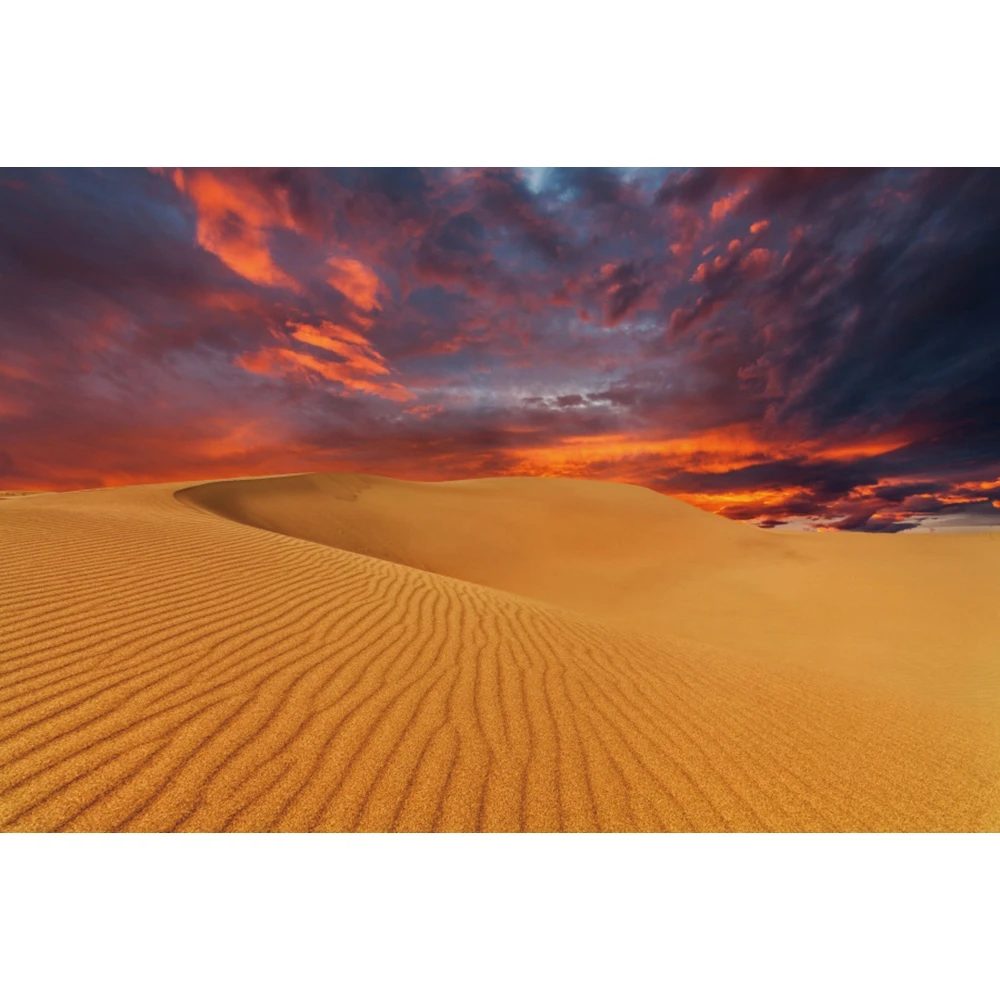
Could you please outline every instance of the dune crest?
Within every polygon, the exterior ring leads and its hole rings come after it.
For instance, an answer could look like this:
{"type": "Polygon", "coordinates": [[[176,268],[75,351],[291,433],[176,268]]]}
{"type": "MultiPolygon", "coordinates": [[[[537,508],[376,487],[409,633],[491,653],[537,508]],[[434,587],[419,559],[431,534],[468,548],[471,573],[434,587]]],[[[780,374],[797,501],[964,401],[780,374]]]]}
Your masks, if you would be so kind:
{"type": "Polygon", "coordinates": [[[637,487],[577,481],[519,479],[420,484],[359,475],[315,475],[9,497],[0,509],[0,829],[19,830],[971,830],[997,827],[1000,816],[995,606],[1000,546],[987,537],[875,538],[776,535],[723,520],[637,487]]]}

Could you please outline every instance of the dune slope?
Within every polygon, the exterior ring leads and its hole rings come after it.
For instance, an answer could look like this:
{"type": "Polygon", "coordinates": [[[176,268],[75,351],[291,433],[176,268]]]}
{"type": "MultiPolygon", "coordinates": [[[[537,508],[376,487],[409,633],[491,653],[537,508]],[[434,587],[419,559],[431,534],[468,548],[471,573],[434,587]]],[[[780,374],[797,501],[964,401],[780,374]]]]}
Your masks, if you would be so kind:
{"type": "Polygon", "coordinates": [[[0,512],[0,828],[11,830],[988,830],[1000,825],[994,624],[975,613],[998,568],[986,536],[911,556],[892,546],[925,539],[782,538],[720,519],[635,487],[549,480],[414,484],[363,476],[332,475],[137,487],[6,499],[0,512]],[[838,585],[860,570],[900,590],[884,597],[889,616],[865,618],[833,628],[807,606],[818,599],[842,614],[863,606],[865,593],[837,596],[838,585]],[[907,577],[931,558],[938,597],[974,604],[965,629],[917,619],[924,609],[907,577]],[[907,636],[905,608],[913,601],[915,638],[907,636]]]}
{"type": "Polygon", "coordinates": [[[768,532],[721,518],[646,489],[619,484],[555,479],[493,479],[445,483],[411,483],[371,476],[315,475],[219,482],[180,492],[180,498],[240,522],[539,599],[623,627],[674,638],[681,636],[771,660],[778,657],[880,682],[900,681],[908,692],[924,688],[935,695],[980,698],[999,694],[1000,609],[1000,535],[913,535],[815,534],[768,532]]]}

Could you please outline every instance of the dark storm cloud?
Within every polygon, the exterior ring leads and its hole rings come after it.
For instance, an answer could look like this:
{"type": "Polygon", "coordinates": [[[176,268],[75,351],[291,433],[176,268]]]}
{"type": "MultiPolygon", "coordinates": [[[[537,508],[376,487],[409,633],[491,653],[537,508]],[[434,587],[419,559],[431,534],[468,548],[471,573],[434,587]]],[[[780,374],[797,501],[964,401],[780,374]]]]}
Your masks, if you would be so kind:
{"type": "Polygon", "coordinates": [[[902,502],[912,496],[930,494],[948,489],[948,484],[940,481],[928,481],[926,482],[908,482],[878,487],[872,491],[880,499],[893,503],[902,502]]]}
{"type": "MultiPolygon", "coordinates": [[[[753,172],[694,173],[665,186],[663,197],[712,200],[738,184],[751,185],[740,210],[751,204],[750,217],[789,204],[805,206],[784,229],[788,240],[778,240],[773,219],[761,242],[784,254],[780,267],[762,277],[743,274],[732,255],[717,256],[703,266],[698,290],[672,313],[673,336],[705,336],[711,327],[722,327],[734,353],[743,357],[734,374],[761,401],[764,420],[778,437],[796,434],[805,440],[863,439],[865,435],[894,433],[912,442],[860,467],[873,475],[910,476],[929,473],[950,478],[996,478],[1000,456],[1000,336],[1000,286],[993,273],[1000,248],[1000,191],[997,171],[929,171],[912,174],[859,172],[789,176],[770,171],[754,184],[753,172]],[[812,189],[840,201],[825,212],[813,210],[812,189]]],[[[719,354],[714,349],[699,360],[701,370],[715,369],[719,354]]]]}
{"type": "MultiPolygon", "coordinates": [[[[1000,252],[1000,177],[993,172],[957,173],[951,186],[923,181],[924,196],[878,243],[862,248],[837,276],[822,285],[814,299],[797,307],[796,369],[803,370],[819,350],[832,347],[835,353],[802,393],[787,405],[786,412],[806,414],[812,426],[825,429],[860,416],[869,421],[889,421],[928,406],[940,411],[975,410],[964,414],[968,420],[997,429],[995,382],[1000,373],[1000,337],[996,336],[1000,312],[1000,282],[996,281],[995,262],[1000,252]]],[[[805,252],[829,261],[837,249],[821,237],[805,252]]],[[[794,287],[789,279],[777,291],[794,296],[794,287]]],[[[964,415],[954,411],[950,418],[959,423],[964,415]]]]}

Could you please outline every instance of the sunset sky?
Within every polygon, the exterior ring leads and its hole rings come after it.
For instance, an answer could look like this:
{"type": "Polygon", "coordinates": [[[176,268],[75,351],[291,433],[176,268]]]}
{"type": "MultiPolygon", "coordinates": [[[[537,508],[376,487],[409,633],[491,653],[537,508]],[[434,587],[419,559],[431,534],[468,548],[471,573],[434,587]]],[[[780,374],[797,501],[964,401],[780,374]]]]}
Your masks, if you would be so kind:
{"type": "Polygon", "coordinates": [[[57,490],[293,472],[351,470],[424,480],[551,474],[642,484],[726,516],[769,526],[873,531],[1000,525],[1000,172],[987,170],[662,169],[222,170],[160,168],[152,170],[0,171],[0,490],[57,490]]]}

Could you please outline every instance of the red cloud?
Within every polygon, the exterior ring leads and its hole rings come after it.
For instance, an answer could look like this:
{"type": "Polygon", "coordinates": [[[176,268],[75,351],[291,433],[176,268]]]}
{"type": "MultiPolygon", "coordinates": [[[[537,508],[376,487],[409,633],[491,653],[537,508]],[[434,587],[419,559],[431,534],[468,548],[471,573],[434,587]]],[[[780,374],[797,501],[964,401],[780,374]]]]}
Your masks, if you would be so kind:
{"type": "Polygon", "coordinates": [[[303,377],[309,382],[312,373],[329,382],[338,383],[349,389],[397,401],[404,401],[413,397],[404,387],[394,383],[377,383],[367,379],[357,377],[351,365],[322,360],[306,353],[278,347],[269,347],[243,355],[236,359],[236,364],[252,373],[270,376],[289,375],[303,377]]]}
{"type": "Polygon", "coordinates": [[[692,308],[678,308],[672,312],[669,323],[669,336],[679,336],[683,334],[696,324],[708,319],[726,304],[723,299],[701,296],[692,308]]]}
{"type": "Polygon", "coordinates": [[[323,349],[340,356],[353,368],[375,375],[388,374],[388,369],[385,360],[367,339],[361,335],[342,326],[323,321],[318,328],[307,324],[295,324],[290,335],[301,342],[323,349]]]}
{"type": "Polygon", "coordinates": [[[347,389],[400,402],[412,399],[413,395],[400,384],[380,379],[389,374],[389,368],[384,358],[365,337],[344,327],[323,321],[318,327],[307,324],[294,324],[291,328],[291,337],[300,342],[325,350],[342,360],[332,361],[286,347],[265,347],[239,356],[234,363],[246,371],[265,376],[288,376],[314,382],[317,376],[324,381],[338,383],[347,389]]]}
{"type": "Polygon", "coordinates": [[[354,309],[361,313],[369,313],[380,308],[379,293],[381,284],[376,273],[360,261],[348,258],[340,258],[332,257],[327,262],[332,272],[327,282],[348,299],[354,309]]]}
{"type": "Polygon", "coordinates": [[[737,210],[750,193],[750,189],[748,188],[738,192],[732,193],[714,202],[711,207],[710,214],[710,218],[713,223],[717,223],[734,211],[737,210]]]}
{"type": "Polygon", "coordinates": [[[255,284],[267,286],[282,286],[297,290],[298,283],[274,263],[269,249],[267,230],[281,228],[301,231],[291,213],[285,192],[279,190],[267,191],[240,174],[218,174],[211,171],[174,169],[170,176],[176,187],[190,197],[197,210],[197,241],[202,247],[215,255],[232,270],[255,284]]]}
{"type": "Polygon", "coordinates": [[[761,248],[755,248],[747,253],[740,261],[740,270],[752,277],[760,277],[768,271],[775,255],[769,250],[761,248]]]}
{"type": "Polygon", "coordinates": [[[672,204],[670,208],[671,220],[674,228],[675,238],[669,247],[674,257],[684,259],[690,256],[701,235],[704,224],[700,216],[695,210],[679,204],[672,204]]]}

